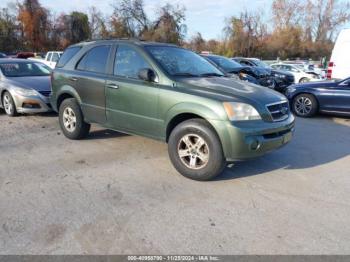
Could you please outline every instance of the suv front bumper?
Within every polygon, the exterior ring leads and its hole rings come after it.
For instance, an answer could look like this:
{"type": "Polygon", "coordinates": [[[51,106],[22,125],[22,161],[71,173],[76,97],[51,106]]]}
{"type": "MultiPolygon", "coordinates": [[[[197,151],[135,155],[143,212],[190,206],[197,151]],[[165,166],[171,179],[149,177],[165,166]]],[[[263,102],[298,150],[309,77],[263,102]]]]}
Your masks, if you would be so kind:
{"type": "Polygon", "coordinates": [[[291,114],[286,120],[279,122],[265,122],[261,120],[257,121],[245,121],[233,123],[228,121],[224,122],[224,125],[217,123],[212,123],[218,131],[222,143],[225,156],[228,162],[239,161],[261,156],[285,145],[291,141],[294,131],[295,120],[294,116],[291,114]],[[221,126],[218,130],[218,125],[221,126]]]}

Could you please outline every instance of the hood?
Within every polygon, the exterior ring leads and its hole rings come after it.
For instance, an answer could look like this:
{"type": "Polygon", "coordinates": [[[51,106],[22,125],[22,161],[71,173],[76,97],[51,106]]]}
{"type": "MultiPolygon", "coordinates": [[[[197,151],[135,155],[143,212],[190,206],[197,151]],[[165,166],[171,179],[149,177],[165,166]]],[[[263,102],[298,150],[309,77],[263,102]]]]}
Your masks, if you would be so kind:
{"type": "Polygon", "coordinates": [[[6,78],[6,82],[11,85],[26,89],[33,89],[37,91],[51,91],[51,85],[50,76],[32,76],[30,77],[10,77],[6,78]]]}
{"type": "Polygon", "coordinates": [[[249,103],[257,108],[266,107],[264,105],[278,102],[286,99],[284,96],[277,92],[262,86],[257,85],[241,81],[238,81],[232,78],[224,77],[206,77],[204,78],[182,78],[177,80],[177,86],[185,92],[210,98],[214,98],[220,101],[227,101],[249,103]]]}
{"type": "Polygon", "coordinates": [[[339,83],[336,81],[328,80],[330,81],[322,81],[310,82],[299,84],[293,85],[294,88],[316,88],[329,87],[333,87],[337,85],[339,83]]]}
{"type": "Polygon", "coordinates": [[[285,71],[277,70],[273,69],[271,70],[272,74],[278,74],[282,75],[291,76],[292,78],[293,74],[285,71]]]}
{"type": "Polygon", "coordinates": [[[270,76],[271,74],[271,70],[267,68],[261,67],[251,67],[251,69],[257,76],[261,77],[270,76]]]}

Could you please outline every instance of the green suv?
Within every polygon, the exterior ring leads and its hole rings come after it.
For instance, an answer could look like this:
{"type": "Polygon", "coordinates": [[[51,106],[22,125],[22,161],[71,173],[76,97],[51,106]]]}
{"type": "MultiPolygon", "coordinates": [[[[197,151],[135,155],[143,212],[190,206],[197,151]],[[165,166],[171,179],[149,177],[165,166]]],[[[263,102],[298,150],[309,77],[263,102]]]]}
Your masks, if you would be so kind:
{"type": "Polygon", "coordinates": [[[228,78],[220,71],[205,59],[193,52],[173,45],[129,40],[100,40],[77,44],[69,47],[61,57],[52,75],[52,88],[51,101],[53,109],[59,113],[59,122],[64,135],[71,139],[81,139],[88,135],[91,123],[97,123],[107,128],[130,134],[143,136],[167,142],[170,159],[177,170],[186,177],[197,180],[208,180],[220,174],[228,163],[260,156],[284,145],[290,141],[294,130],[294,117],[290,111],[287,99],[282,95],[267,88],[228,78]]]}

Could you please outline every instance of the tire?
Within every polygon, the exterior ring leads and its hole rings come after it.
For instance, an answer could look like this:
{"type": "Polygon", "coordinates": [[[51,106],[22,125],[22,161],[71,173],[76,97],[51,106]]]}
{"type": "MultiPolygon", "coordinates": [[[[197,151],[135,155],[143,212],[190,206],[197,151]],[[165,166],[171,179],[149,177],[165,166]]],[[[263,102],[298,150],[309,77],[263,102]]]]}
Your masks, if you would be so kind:
{"type": "Polygon", "coordinates": [[[88,134],[90,130],[90,124],[85,123],[83,115],[80,107],[75,98],[64,99],[59,108],[59,120],[60,126],[62,131],[66,137],[73,140],[77,140],[85,138],[88,134]]]}
{"type": "Polygon", "coordinates": [[[312,95],[310,94],[298,94],[293,100],[292,105],[292,109],[296,116],[302,117],[309,118],[314,116],[318,111],[318,102],[316,98],[312,95]]]}
{"type": "Polygon", "coordinates": [[[5,112],[8,116],[13,117],[18,115],[16,108],[16,106],[13,99],[11,95],[7,90],[3,95],[2,98],[2,104],[4,108],[5,112]]]}
{"type": "Polygon", "coordinates": [[[307,78],[305,76],[303,79],[302,77],[299,81],[299,83],[306,83],[311,81],[307,78]]]}
{"type": "Polygon", "coordinates": [[[226,161],[222,149],[221,142],[213,128],[204,119],[191,119],[181,123],[174,128],[170,135],[168,143],[168,151],[171,162],[179,173],[188,178],[200,181],[204,181],[212,179],[220,174],[226,166],[226,161]],[[182,157],[180,157],[180,153],[182,153],[182,157]]]}

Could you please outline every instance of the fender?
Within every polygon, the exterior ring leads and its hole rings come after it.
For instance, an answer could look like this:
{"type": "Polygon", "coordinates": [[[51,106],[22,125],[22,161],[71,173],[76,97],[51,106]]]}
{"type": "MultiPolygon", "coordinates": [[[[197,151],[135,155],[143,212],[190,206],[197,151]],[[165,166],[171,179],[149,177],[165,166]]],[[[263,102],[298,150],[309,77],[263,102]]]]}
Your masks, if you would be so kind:
{"type": "MultiPolygon", "coordinates": [[[[224,154],[228,156],[231,151],[231,147],[227,146],[232,144],[227,142],[231,140],[227,129],[223,127],[222,122],[229,122],[227,115],[223,108],[217,112],[213,110],[209,107],[202,104],[190,102],[183,102],[177,104],[170,108],[166,114],[164,122],[164,129],[162,132],[166,138],[167,134],[167,128],[171,121],[176,117],[182,114],[192,114],[197,115],[202,118],[209,122],[209,123],[213,128],[217,134],[220,140],[223,147],[224,154]]],[[[215,108],[220,108],[219,106],[215,108]]]]}
{"type": "Polygon", "coordinates": [[[71,86],[67,85],[65,85],[60,88],[58,93],[55,95],[51,97],[50,101],[53,108],[57,113],[58,109],[57,107],[61,96],[64,95],[68,95],[74,97],[78,102],[80,105],[82,102],[82,101],[79,95],[75,89],[71,86]]]}

